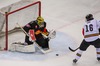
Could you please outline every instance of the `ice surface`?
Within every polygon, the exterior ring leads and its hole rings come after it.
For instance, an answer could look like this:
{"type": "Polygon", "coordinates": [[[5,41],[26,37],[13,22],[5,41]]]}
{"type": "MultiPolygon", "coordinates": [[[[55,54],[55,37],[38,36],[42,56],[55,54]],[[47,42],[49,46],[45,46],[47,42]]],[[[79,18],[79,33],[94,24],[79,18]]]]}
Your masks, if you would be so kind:
{"type": "Polygon", "coordinates": [[[49,44],[51,49],[53,50],[49,53],[45,54],[43,54],[36,46],[35,49],[36,47],[36,52],[34,53],[26,53],[16,52],[4,51],[6,52],[2,51],[1,51],[0,55],[0,59],[4,59],[17,60],[15,59],[19,60],[17,59],[26,60],[33,60],[31,61],[35,60],[39,60],[43,59],[52,58],[56,56],[56,54],[59,54],[59,56],[62,56],[68,53],[69,51],[68,46],[73,47],[71,46],[77,42],[73,41],[72,40],[68,35],[67,35],[61,32],[57,32],[56,38],[50,40],[49,44]]]}
{"type": "Polygon", "coordinates": [[[42,15],[47,23],[48,30],[49,29],[56,29],[57,33],[57,37],[56,38],[51,40],[50,43],[50,45],[53,50],[52,52],[44,55],[43,53],[42,55],[38,49],[36,53],[26,54],[22,53],[14,52],[1,51],[0,54],[0,65],[5,66],[7,65],[12,66],[16,66],[20,65],[27,66],[100,66],[100,61],[99,63],[96,59],[96,55],[95,48],[91,46],[89,47],[87,51],[83,53],[82,57],[78,62],[77,64],[73,64],[72,61],[74,58],[76,53],[77,52],[73,53],[68,50],[68,46],[70,46],[74,48],[78,46],[79,46],[80,42],[82,41],[83,37],[81,33],[81,31],[83,24],[85,20],[84,18],[88,13],[92,13],[96,19],[100,19],[99,16],[100,18],[100,1],[98,0],[41,0],[42,2],[42,15]],[[55,56],[56,53],[59,53],[59,56],[55,56]]]}

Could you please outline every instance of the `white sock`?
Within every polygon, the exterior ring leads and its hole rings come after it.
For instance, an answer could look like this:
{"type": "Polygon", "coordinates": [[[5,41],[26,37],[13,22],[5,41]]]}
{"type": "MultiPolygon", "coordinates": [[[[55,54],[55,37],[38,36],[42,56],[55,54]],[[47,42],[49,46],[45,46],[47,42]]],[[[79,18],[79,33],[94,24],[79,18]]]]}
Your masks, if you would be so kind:
{"type": "Polygon", "coordinates": [[[80,59],[83,52],[83,51],[79,49],[77,52],[75,59],[78,60],[80,59]]]}
{"type": "Polygon", "coordinates": [[[100,48],[96,48],[97,56],[98,57],[100,58],[100,48]]]}

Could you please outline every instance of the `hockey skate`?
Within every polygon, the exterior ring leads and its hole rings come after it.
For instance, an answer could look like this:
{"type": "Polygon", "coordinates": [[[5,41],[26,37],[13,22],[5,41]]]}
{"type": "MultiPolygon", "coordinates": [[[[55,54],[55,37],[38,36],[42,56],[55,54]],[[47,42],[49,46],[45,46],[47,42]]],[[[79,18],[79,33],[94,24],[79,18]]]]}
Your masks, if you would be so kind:
{"type": "Polygon", "coordinates": [[[41,48],[45,51],[49,50],[49,48],[41,48]]]}
{"type": "Polygon", "coordinates": [[[100,57],[98,57],[97,60],[100,61],[100,57]]]}
{"type": "Polygon", "coordinates": [[[79,60],[74,59],[73,62],[74,63],[75,63],[79,60]]]}

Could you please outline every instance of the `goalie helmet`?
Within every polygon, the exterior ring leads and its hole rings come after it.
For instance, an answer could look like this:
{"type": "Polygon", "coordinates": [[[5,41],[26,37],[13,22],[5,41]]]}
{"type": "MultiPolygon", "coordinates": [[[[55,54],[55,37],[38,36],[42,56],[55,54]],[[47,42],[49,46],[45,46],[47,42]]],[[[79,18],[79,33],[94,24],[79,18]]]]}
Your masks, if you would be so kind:
{"type": "Polygon", "coordinates": [[[94,19],[92,14],[88,14],[87,16],[86,14],[86,20],[89,21],[94,19]]]}
{"type": "Polygon", "coordinates": [[[41,25],[44,21],[44,19],[40,16],[38,17],[37,18],[38,25],[41,25]]]}

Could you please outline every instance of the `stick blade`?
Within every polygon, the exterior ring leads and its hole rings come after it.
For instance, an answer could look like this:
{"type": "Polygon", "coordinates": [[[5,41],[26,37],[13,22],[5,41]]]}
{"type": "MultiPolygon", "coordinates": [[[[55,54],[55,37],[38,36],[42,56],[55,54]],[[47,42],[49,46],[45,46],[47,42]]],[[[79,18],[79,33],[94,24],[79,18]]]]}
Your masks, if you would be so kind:
{"type": "Polygon", "coordinates": [[[76,50],[71,49],[73,48],[68,47],[70,51],[75,52],[76,50]]]}

